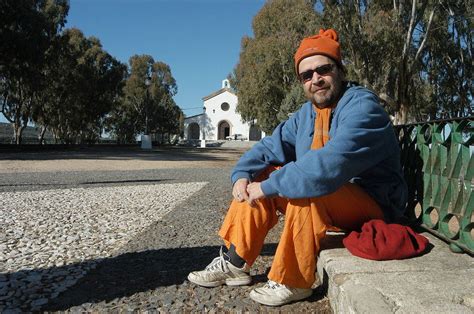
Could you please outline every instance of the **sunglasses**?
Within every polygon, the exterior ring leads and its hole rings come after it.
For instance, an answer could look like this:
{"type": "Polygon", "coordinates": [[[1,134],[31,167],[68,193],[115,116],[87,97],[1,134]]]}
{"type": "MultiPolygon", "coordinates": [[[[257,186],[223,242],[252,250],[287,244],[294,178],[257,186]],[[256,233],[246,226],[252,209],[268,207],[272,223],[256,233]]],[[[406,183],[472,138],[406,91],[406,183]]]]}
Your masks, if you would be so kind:
{"type": "Polygon", "coordinates": [[[303,72],[299,74],[300,81],[304,83],[311,80],[315,72],[321,76],[326,75],[332,71],[335,65],[336,64],[324,64],[313,69],[303,72]]]}

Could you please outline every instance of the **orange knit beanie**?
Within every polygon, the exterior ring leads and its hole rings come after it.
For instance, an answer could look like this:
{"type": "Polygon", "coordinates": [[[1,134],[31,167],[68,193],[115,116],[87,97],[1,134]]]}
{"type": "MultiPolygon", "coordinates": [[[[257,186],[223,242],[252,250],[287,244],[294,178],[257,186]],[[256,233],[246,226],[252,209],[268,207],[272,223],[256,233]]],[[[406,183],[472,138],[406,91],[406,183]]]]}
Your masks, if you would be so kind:
{"type": "Polygon", "coordinates": [[[340,65],[341,63],[341,59],[340,46],[338,40],[338,36],[335,30],[331,29],[325,30],[320,28],[319,34],[304,38],[301,43],[294,56],[296,73],[298,74],[298,67],[301,60],[307,57],[314,55],[324,55],[330,57],[340,65]]]}

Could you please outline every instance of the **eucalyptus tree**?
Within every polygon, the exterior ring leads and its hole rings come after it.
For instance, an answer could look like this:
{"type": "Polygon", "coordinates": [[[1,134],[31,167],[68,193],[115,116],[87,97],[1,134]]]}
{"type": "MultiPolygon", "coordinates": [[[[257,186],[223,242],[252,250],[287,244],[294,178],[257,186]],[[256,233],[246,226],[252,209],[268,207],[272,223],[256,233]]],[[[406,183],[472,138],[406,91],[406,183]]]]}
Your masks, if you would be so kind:
{"type": "Polygon", "coordinates": [[[39,142],[43,144],[44,135],[48,129],[53,132],[57,142],[61,136],[60,127],[62,114],[65,110],[70,99],[74,97],[73,92],[77,88],[73,85],[78,84],[74,77],[77,60],[72,48],[69,44],[67,35],[60,35],[53,43],[48,55],[48,61],[44,70],[41,91],[38,95],[38,105],[33,109],[32,116],[32,120],[41,128],[39,142]]]}
{"type": "Polygon", "coordinates": [[[246,121],[257,119],[259,125],[268,133],[282,120],[298,109],[304,101],[304,96],[293,69],[293,54],[302,37],[316,33],[319,28],[333,28],[337,30],[342,47],[343,62],[348,70],[348,79],[359,83],[375,91],[379,96],[387,111],[394,116],[394,123],[458,116],[472,115],[474,109],[473,102],[473,0],[392,0],[356,0],[352,1],[332,0],[309,1],[269,0],[253,20],[254,37],[243,37],[239,61],[231,77],[239,98],[238,110],[246,121]]]}
{"type": "Polygon", "coordinates": [[[16,144],[20,144],[22,132],[30,120],[34,108],[38,103],[38,95],[41,91],[42,73],[46,64],[48,52],[51,47],[51,43],[65,24],[65,18],[69,8],[67,0],[1,0],[0,6],[0,90],[1,112],[14,128],[15,140],[16,144]]]}
{"type": "Polygon", "coordinates": [[[115,106],[107,116],[105,120],[105,131],[109,133],[117,142],[119,144],[134,143],[136,138],[137,132],[135,125],[137,121],[137,116],[135,111],[132,106],[126,103],[123,97],[119,103],[119,105],[115,106]]]}
{"type": "Polygon", "coordinates": [[[439,9],[443,14],[433,21],[432,36],[438,40],[432,42],[427,48],[426,60],[427,70],[426,79],[431,87],[428,96],[431,106],[427,112],[431,117],[440,118],[470,116],[474,114],[474,104],[473,100],[474,90],[473,80],[474,66],[473,54],[474,50],[474,0],[462,1],[446,1],[440,2],[439,9]]]}
{"type": "Polygon", "coordinates": [[[103,49],[99,40],[93,37],[86,38],[80,30],[74,28],[65,30],[57,42],[51,55],[49,64],[44,74],[44,84],[42,92],[41,104],[35,111],[33,117],[34,121],[45,129],[49,128],[57,138],[66,143],[88,142],[92,143],[98,140],[103,130],[105,117],[117,103],[120,97],[126,70],[126,66],[115,59],[103,49]]]}
{"type": "Polygon", "coordinates": [[[138,134],[160,131],[165,123],[167,118],[164,114],[169,106],[176,106],[171,97],[177,93],[177,87],[176,82],[172,75],[170,67],[166,64],[162,62],[156,61],[150,55],[133,55],[129,61],[129,74],[126,80],[123,90],[124,95],[122,99],[121,106],[116,108],[109,118],[109,130],[121,139],[131,139],[133,129],[133,137],[138,134]]]}
{"type": "Polygon", "coordinates": [[[121,95],[126,73],[126,66],[113,57],[103,49],[99,39],[93,37],[85,38],[79,30],[73,29],[69,31],[69,43],[73,46],[74,50],[77,54],[77,66],[75,70],[78,83],[77,88],[75,92],[78,97],[70,100],[69,105],[76,110],[71,120],[71,130],[78,138],[82,142],[94,142],[99,138],[102,132],[104,120],[106,116],[118,102],[121,95]]]}
{"type": "Polygon", "coordinates": [[[404,123],[410,120],[420,120],[429,117],[439,117],[441,112],[472,112],[472,0],[456,1],[433,0],[423,1],[413,0],[409,1],[401,0],[388,1],[378,0],[359,0],[357,1],[321,1],[325,26],[338,29],[343,45],[343,58],[348,68],[350,77],[377,92],[395,118],[395,123],[404,123]]]}
{"type": "Polygon", "coordinates": [[[157,124],[154,132],[161,133],[162,138],[161,142],[163,143],[165,141],[163,139],[165,134],[168,134],[168,140],[171,140],[171,137],[173,134],[178,135],[183,131],[182,118],[184,115],[182,111],[176,104],[170,94],[164,94],[161,100],[157,111],[155,112],[157,124]]]}
{"type": "MultiPolygon", "coordinates": [[[[257,120],[257,124],[266,132],[270,133],[279,122],[276,116],[285,117],[294,108],[289,108],[289,103],[285,100],[288,94],[300,95],[301,86],[297,83],[297,79],[294,67],[293,56],[300,41],[304,37],[315,33],[319,25],[319,18],[313,7],[315,1],[299,0],[272,0],[267,2],[253,20],[253,29],[254,37],[242,37],[240,58],[231,78],[232,84],[236,89],[239,100],[237,110],[242,116],[245,121],[252,121],[257,120]]],[[[299,98],[300,103],[294,106],[299,107],[304,100],[299,98]]]]}

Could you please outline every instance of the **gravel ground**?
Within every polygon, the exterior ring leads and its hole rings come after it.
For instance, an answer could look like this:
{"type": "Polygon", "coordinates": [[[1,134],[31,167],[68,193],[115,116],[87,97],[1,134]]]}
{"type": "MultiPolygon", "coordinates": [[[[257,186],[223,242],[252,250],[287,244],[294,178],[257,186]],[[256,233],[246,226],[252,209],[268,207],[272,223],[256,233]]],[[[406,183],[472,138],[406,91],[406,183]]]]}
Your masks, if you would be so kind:
{"type": "Polygon", "coordinates": [[[0,272],[6,273],[5,279],[11,283],[3,288],[9,291],[6,297],[20,295],[6,304],[7,308],[16,308],[20,306],[29,306],[35,311],[49,299],[57,297],[60,293],[76,283],[77,279],[96,265],[98,260],[113,256],[118,247],[122,247],[151,223],[159,220],[177,205],[176,191],[181,191],[180,195],[184,200],[206,185],[201,182],[188,183],[132,186],[83,188],[21,192],[4,192],[0,194],[0,208],[5,208],[0,219],[0,231],[4,235],[0,242],[0,272]]]}
{"type": "MultiPolygon", "coordinates": [[[[270,233],[261,255],[252,269],[253,285],[246,287],[220,287],[210,289],[196,286],[185,280],[190,271],[204,268],[218,253],[221,242],[216,233],[222,221],[231,196],[229,178],[230,164],[223,166],[220,160],[214,168],[186,168],[184,163],[180,168],[112,171],[36,171],[31,173],[9,172],[1,174],[0,197],[0,312],[49,311],[89,312],[94,311],[147,311],[180,312],[184,311],[235,312],[331,312],[328,302],[321,289],[316,289],[312,297],[305,301],[276,308],[261,306],[249,299],[248,294],[254,285],[265,282],[281,229],[281,223],[270,233]]],[[[192,159],[193,167],[198,160],[192,159]]]]}

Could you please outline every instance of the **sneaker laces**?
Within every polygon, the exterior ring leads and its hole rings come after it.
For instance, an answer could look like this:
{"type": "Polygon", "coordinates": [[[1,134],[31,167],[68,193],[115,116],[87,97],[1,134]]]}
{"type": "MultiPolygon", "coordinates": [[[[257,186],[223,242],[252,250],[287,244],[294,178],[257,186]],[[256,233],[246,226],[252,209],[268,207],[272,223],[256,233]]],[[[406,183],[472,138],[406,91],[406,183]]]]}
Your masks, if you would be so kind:
{"type": "Polygon", "coordinates": [[[268,280],[266,284],[265,283],[264,288],[276,289],[282,286],[281,284],[271,280],[268,280]]]}
{"type": "Polygon", "coordinates": [[[222,247],[221,246],[220,252],[220,256],[215,258],[214,259],[206,268],[205,270],[212,272],[220,271],[226,273],[229,271],[228,266],[225,259],[225,254],[222,249],[222,247]]]}

